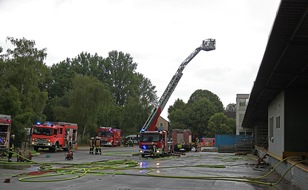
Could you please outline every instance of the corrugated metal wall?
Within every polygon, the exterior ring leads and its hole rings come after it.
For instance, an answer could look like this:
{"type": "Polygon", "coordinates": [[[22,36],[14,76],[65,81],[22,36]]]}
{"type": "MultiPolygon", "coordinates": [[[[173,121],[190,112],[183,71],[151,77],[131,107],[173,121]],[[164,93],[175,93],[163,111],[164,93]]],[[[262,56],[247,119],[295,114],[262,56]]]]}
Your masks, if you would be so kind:
{"type": "Polygon", "coordinates": [[[220,134],[216,134],[215,137],[215,147],[218,147],[218,152],[230,152],[247,151],[251,151],[253,147],[252,148],[252,143],[253,139],[252,136],[242,135],[234,135],[220,134]]]}

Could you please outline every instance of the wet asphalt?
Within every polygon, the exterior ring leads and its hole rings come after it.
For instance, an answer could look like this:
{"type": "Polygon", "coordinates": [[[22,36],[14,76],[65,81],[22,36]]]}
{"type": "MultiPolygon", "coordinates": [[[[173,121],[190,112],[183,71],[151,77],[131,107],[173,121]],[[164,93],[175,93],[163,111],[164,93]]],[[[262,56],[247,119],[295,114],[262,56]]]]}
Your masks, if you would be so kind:
{"type": "Polygon", "coordinates": [[[271,167],[266,165],[257,166],[257,157],[253,155],[237,155],[233,153],[201,152],[186,152],[176,156],[171,156],[159,158],[142,158],[137,154],[139,149],[136,146],[132,147],[104,147],[101,155],[89,154],[88,147],[81,147],[77,150],[74,150],[73,160],[65,160],[66,152],[62,151],[55,153],[51,153],[46,150],[39,150],[40,154],[33,157],[32,159],[35,163],[23,165],[20,162],[13,165],[6,164],[2,162],[0,172],[0,189],[11,190],[34,190],[38,189],[43,190],[82,190],[86,189],[137,190],[157,189],[175,190],[192,189],[199,190],[203,189],[210,190],[261,190],[266,189],[270,190],[274,189],[281,190],[300,190],[285,180],[280,180],[281,176],[274,172],[271,173],[271,167]],[[49,171],[53,168],[53,172],[49,171]]]}

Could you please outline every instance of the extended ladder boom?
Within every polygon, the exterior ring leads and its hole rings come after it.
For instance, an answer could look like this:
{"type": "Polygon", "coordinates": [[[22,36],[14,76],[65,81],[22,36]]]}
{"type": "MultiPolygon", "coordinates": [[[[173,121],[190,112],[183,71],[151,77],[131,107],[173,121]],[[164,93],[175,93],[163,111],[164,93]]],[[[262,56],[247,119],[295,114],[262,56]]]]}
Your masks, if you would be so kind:
{"type": "Polygon", "coordinates": [[[183,74],[182,72],[186,66],[201,50],[208,51],[215,50],[216,46],[216,40],[214,39],[207,39],[202,42],[201,46],[197,48],[183,61],[173,77],[172,78],[164,92],[159,101],[157,107],[155,107],[142,128],[140,132],[146,131],[148,130],[153,131],[155,130],[155,126],[160,115],[160,114],[164,108],[172,94],[183,74]]]}

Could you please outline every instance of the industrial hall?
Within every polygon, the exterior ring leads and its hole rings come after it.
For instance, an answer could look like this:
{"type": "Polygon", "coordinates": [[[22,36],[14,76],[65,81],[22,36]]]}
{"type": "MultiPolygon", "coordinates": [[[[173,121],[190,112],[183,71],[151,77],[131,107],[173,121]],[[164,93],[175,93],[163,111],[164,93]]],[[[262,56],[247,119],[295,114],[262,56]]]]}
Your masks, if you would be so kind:
{"type": "Polygon", "coordinates": [[[264,157],[269,164],[274,166],[283,160],[283,165],[274,169],[294,184],[302,189],[307,189],[308,183],[308,162],[304,162],[308,160],[308,53],[308,0],[282,0],[277,11],[276,16],[258,72],[251,91],[241,127],[253,131],[254,143],[258,154],[264,157]],[[301,158],[301,163],[291,158],[301,158]],[[290,172],[285,171],[290,170],[290,172]]]}

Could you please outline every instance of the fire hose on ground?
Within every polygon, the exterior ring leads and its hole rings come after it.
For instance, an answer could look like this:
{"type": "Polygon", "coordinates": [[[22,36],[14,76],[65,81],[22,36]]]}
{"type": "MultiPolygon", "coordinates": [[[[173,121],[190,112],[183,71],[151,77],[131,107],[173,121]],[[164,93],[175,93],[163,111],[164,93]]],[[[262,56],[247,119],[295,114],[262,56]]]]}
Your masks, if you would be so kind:
{"type": "MultiPolygon", "coordinates": [[[[276,182],[270,182],[262,180],[265,178],[275,171],[275,170],[280,164],[289,159],[299,158],[294,156],[292,157],[288,157],[282,160],[275,165],[269,172],[264,175],[258,177],[224,176],[183,176],[171,175],[155,174],[152,172],[156,169],[179,168],[192,167],[215,168],[225,168],[230,166],[218,165],[195,165],[164,167],[159,167],[135,168],[139,165],[137,161],[129,160],[114,160],[103,162],[94,162],[83,164],[54,163],[43,163],[35,162],[24,157],[28,162],[19,163],[7,162],[0,162],[0,164],[9,164],[13,165],[30,164],[35,164],[40,166],[44,169],[41,172],[42,175],[37,175],[21,174],[11,176],[13,177],[20,177],[18,181],[25,182],[52,182],[72,180],[82,177],[88,174],[97,175],[119,175],[142,176],[152,177],[173,178],[185,179],[208,180],[215,180],[230,181],[243,182],[262,185],[269,186],[273,186],[278,185],[289,171],[294,167],[299,164],[304,162],[308,162],[308,160],[299,160],[292,164],[276,182]],[[129,170],[146,170],[145,174],[138,174],[123,172],[129,170]],[[65,167],[57,168],[53,168],[52,165],[65,165],[65,167]],[[54,179],[45,179],[47,178],[56,178],[54,179]],[[66,166],[70,164],[70,167],[66,166]]],[[[22,155],[18,155],[22,157],[22,155]]]]}

